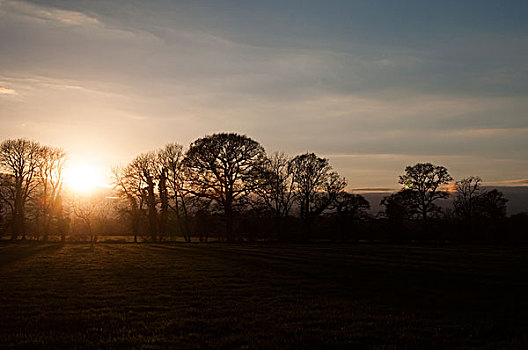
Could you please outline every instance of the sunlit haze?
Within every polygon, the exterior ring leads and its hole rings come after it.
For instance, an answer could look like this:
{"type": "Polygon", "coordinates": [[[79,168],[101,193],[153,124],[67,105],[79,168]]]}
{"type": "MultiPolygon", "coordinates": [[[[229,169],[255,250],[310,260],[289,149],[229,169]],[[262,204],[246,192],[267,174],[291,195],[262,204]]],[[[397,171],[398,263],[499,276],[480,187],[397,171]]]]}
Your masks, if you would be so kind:
{"type": "Polygon", "coordinates": [[[108,186],[109,182],[105,175],[104,169],[96,165],[88,163],[76,162],[67,165],[64,172],[64,181],[67,189],[78,194],[89,194],[108,186]]]}

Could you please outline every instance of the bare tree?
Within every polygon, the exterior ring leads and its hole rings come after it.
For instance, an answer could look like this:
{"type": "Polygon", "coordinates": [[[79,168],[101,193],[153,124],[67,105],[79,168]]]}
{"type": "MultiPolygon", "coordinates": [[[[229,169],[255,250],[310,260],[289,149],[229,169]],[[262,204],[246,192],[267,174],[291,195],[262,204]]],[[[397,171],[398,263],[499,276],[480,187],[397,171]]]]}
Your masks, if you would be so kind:
{"type": "Polygon", "coordinates": [[[483,188],[481,184],[482,180],[477,176],[471,176],[456,182],[457,193],[454,202],[455,213],[459,219],[469,222],[476,218],[500,219],[506,216],[506,204],[508,200],[504,197],[503,193],[495,189],[489,191],[483,188]]]}
{"type": "Polygon", "coordinates": [[[346,185],[346,181],[335,172],[329,164],[328,159],[319,157],[313,153],[306,153],[297,156],[291,160],[290,164],[295,188],[295,198],[298,203],[300,210],[300,217],[303,223],[303,231],[308,234],[312,221],[331,205],[339,193],[343,190],[346,185]]]}
{"type": "Polygon", "coordinates": [[[471,176],[456,182],[456,187],[457,193],[454,202],[455,212],[458,217],[464,220],[470,220],[474,217],[476,208],[475,204],[476,200],[483,192],[481,185],[482,179],[477,176],[471,176]]]}
{"type": "MultiPolygon", "coordinates": [[[[191,242],[191,237],[189,225],[188,208],[189,197],[190,193],[186,187],[186,169],[184,165],[184,156],[182,146],[176,143],[169,143],[162,149],[158,151],[158,160],[160,172],[164,174],[165,178],[165,185],[163,186],[166,190],[167,195],[172,200],[167,199],[167,207],[170,208],[176,217],[176,223],[186,242],[191,242]]],[[[164,207],[162,198],[162,212],[164,207]]]]}
{"type": "Polygon", "coordinates": [[[415,192],[416,196],[414,197],[417,202],[413,206],[419,213],[425,225],[431,213],[439,210],[439,208],[434,202],[439,199],[443,199],[448,197],[449,193],[441,189],[441,186],[451,182],[452,178],[445,167],[441,166],[437,166],[430,163],[418,163],[413,166],[407,166],[405,169],[405,174],[399,177],[399,183],[403,185],[405,189],[415,192]]]}
{"type": "Polygon", "coordinates": [[[190,241],[190,233],[187,218],[188,213],[186,201],[189,194],[185,187],[185,168],[183,164],[183,155],[182,146],[176,143],[171,143],[157,151],[140,154],[125,167],[113,168],[113,183],[121,197],[127,199],[130,217],[136,242],[140,224],[140,218],[146,207],[146,217],[148,222],[150,241],[160,240],[168,236],[170,213],[175,213],[177,224],[186,241],[190,241]]]}
{"type": "Polygon", "coordinates": [[[155,152],[149,152],[138,155],[127,167],[126,170],[127,175],[133,183],[139,185],[139,189],[140,195],[146,206],[149,231],[151,241],[156,241],[159,236],[159,219],[157,206],[159,201],[156,191],[158,180],[157,158],[155,152]]]}
{"type": "Polygon", "coordinates": [[[5,200],[9,198],[9,185],[7,184],[11,182],[11,176],[1,173],[0,174],[0,236],[4,236],[6,234],[6,230],[8,226],[9,222],[8,218],[10,206],[10,201],[5,200]]]}
{"type": "Polygon", "coordinates": [[[227,240],[233,241],[233,231],[234,207],[244,204],[244,200],[248,198],[249,194],[259,185],[258,178],[258,167],[262,166],[266,156],[264,149],[259,143],[246,136],[233,133],[221,133],[211,135],[198,139],[191,144],[186,154],[185,163],[189,170],[190,190],[193,195],[213,200],[222,207],[226,223],[226,232],[227,240]]]}
{"type": "Polygon", "coordinates": [[[294,202],[294,192],[295,186],[291,163],[291,158],[283,153],[275,152],[266,161],[261,169],[262,173],[260,178],[261,184],[256,190],[257,195],[261,198],[267,208],[277,217],[283,217],[288,216],[294,202]]]}
{"type": "Polygon", "coordinates": [[[3,142],[0,146],[0,168],[6,175],[2,187],[1,195],[4,202],[8,203],[12,214],[12,239],[16,239],[21,235],[25,240],[26,230],[26,205],[31,196],[38,184],[37,177],[41,154],[41,147],[37,142],[24,139],[10,139],[3,142]]]}
{"type": "Polygon", "coordinates": [[[2,220],[3,226],[2,224],[3,233],[7,232],[10,227],[11,229],[11,235],[13,235],[13,220],[14,210],[15,186],[14,177],[10,174],[1,172],[0,175],[0,198],[2,213],[3,215],[2,220]]]}
{"type": "Polygon", "coordinates": [[[157,185],[159,200],[160,208],[158,218],[158,237],[160,241],[167,236],[168,217],[169,201],[169,196],[167,184],[168,178],[168,170],[165,165],[160,158],[160,154],[159,152],[155,155],[157,156],[154,165],[156,169],[157,173],[157,185]]]}
{"type": "Polygon", "coordinates": [[[112,217],[114,217],[116,208],[114,201],[115,197],[109,197],[106,192],[102,191],[88,195],[77,196],[72,198],[71,209],[74,216],[81,221],[82,225],[88,234],[90,244],[92,248],[97,241],[99,236],[107,233],[110,226],[112,217]]]}
{"type": "Polygon", "coordinates": [[[47,241],[51,224],[53,220],[59,222],[63,219],[62,210],[62,199],[61,194],[63,183],[63,172],[66,159],[66,154],[63,150],[47,146],[42,146],[41,151],[38,168],[38,172],[40,183],[40,192],[38,200],[40,215],[42,219],[41,225],[44,235],[43,239],[47,241]]]}
{"type": "Polygon", "coordinates": [[[121,198],[125,199],[128,208],[125,212],[129,219],[129,221],[134,237],[134,242],[137,243],[140,232],[141,221],[143,214],[143,209],[145,201],[143,193],[144,183],[142,177],[133,175],[131,167],[116,167],[112,169],[112,179],[114,186],[121,198]]]}
{"type": "Polygon", "coordinates": [[[93,229],[93,223],[94,217],[96,213],[97,207],[97,201],[92,198],[79,198],[74,200],[72,204],[73,214],[83,222],[87,230],[89,237],[91,249],[93,249],[96,241],[96,234],[93,229]]]}

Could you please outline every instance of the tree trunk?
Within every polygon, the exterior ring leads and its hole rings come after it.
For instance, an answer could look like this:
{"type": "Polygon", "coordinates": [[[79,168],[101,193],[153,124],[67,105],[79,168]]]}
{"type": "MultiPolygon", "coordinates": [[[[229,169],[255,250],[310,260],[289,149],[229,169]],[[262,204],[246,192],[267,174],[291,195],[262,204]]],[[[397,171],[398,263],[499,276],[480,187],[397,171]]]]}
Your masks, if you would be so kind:
{"type": "Polygon", "coordinates": [[[230,198],[226,201],[225,207],[225,211],[226,229],[226,237],[228,242],[233,242],[233,213],[232,202],[230,198]]]}
{"type": "Polygon", "coordinates": [[[158,230],[158,225],[157,214],[155,194],[154,189],[154,184],[152,180],[148,180],[147,196],[148,210],[149,224],[150,234],[152,242],[156,241],[158,230]]]}
{"type": "Polygon", "coordinates": [[[23,209],[19,203],[17,203],[18,208],[16,210],[13,216],[13,230],[12,234],[11,239],[14,240],[18,239],[18,237],[22,236],[22,240],[25,240],[25,214],[23,209]]]}
{"type": "Polygon", "coordinates": [[[158,186],[161,206],[160,210],[159,227],[159,240],[166,236],[167,229],[168,213],[168,194],[166,184],[166,177],[165,172],[162,172],[159,181],[158,186]]]}
{"type": "MultiPolygon", "coordinates": [[[[184,200],[183,196],[181,196],[182,205],[183,213],[183,229],[184,233],[185,241],[189,243],[191,242],[191,237],[189,225],[188,220],[188,216],[187,207],[184,200]]],[[[176,201],[178,200],[176,196],[176,201]]]]}
{"type": "Polygon", "coordinates": [[[42,225],[43,229],[43,240],[45,243],[48,239],[49,231],[49,217],[47,213],[44,213],[43,221],[42,225]]]}

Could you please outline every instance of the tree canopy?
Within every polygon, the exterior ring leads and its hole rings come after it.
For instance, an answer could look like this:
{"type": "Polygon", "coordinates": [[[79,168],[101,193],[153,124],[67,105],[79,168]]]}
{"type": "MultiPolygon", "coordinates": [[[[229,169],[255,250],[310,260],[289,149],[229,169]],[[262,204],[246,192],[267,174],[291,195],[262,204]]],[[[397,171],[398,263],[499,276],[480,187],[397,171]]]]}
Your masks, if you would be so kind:
{"type": "Polygon", "coordinates": [[[438,206],[434,202],[439,199],[443,199],[448,197],[449,193],[440,187],[446,184],[453,180],[448,171],[444,166],[439,166],[428,163],[418,163],[405,168],[405,173],[399,177],[399,183],[403,185],[405,189],[412,191],[415,195],[413,199],[416,203],[412,206],[421,216],[423,221],[426,222],[430,214],[439,210],[438,206]]]}
{"type": "Polygon", "coordinates": [[[228,240],[233,240],[233,222],[234,208],[245,204],[245,200],[259,184],[259,168],[263,166],[266,158],[266,152],[260,144],[247,136],[234,133],[219,133],[200,138],[193,142],[186,153],[185,164],[189,172],[190,190],[194,195],[212,200],[218,204],[223,210],[226,221],[226,234],[228,240]]]}

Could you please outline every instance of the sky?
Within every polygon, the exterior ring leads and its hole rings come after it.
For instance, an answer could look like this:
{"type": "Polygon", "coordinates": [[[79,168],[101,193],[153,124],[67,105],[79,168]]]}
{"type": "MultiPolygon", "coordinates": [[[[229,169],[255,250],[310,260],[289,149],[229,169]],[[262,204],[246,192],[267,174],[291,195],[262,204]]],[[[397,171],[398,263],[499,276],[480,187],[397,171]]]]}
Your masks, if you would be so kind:
{"type": "Polygon", "coordinates": [[[21,137],[64,148],[75,162],[86,160],[106,168],[128,162],[136,155],[174,141],[186,146],[196,138],[217,132],[239,132],[258,140],[268,152],[281,151],[294,155],[308,151],[329,158],[335,169],[347,178],[349,189],[394,189],[405,166],[422,161],[446,166],[455,179],[477,174],[489,183],[500,185],[528,185],[528,1],[410,1],[220,1],[106,1],[88,0],[22,1],[0,0],[0,140],[21,137]]]}

